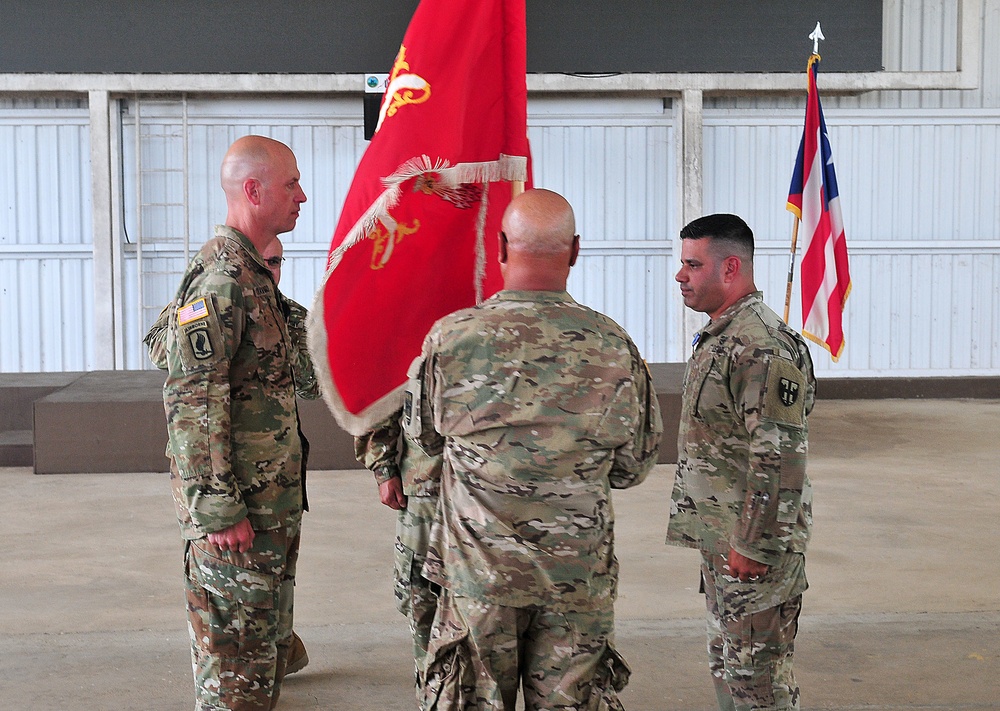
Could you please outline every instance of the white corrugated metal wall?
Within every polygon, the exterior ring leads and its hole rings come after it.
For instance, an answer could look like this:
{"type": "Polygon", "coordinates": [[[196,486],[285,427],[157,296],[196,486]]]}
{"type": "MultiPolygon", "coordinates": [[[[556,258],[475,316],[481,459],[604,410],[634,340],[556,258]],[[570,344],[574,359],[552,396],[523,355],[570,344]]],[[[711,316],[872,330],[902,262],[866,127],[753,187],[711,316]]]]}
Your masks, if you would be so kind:
{"type": "MultiPolygon", "coordinates": [[[[824,96],[844,205],[855,285],[847,312],[847,351],[836,366],[819,350],[816,358],[819,369],[839,375],[1000,373],[1000,206],[996,160],[1000,122],[1000,48],[991,39],[1000,35],[1000,0],[983,0],[981,87],[967,91],[871,92],[857,96],[824,96]]],[[[670,241],[676,233],[675,118],[664,99],[573,98],[531,99],[529,118],[537,184],[563,191],[576,207],[586,250],[570,284],[574,295],[624,323],[651,361],[684,359],[685,351],[669,321],[678,313],[670,241]]],[[[4,100],[0,106],[0,272],[0,371],[83,370],[93,366],[93,301],[87,109],[72,101],[4,100]]],[[[328,238],[354,166],[363,148],[358,101],[201,101],[188,104],[188,233],[195,249],[225,210],[216,175],[223,151],[236,136],[253,131],[276,136],[296,150],[310,201],[296,231],[286,237],[288,264],[281,287],[307,305],[322,272],[328,238]]],[[[761,242],[757,273],[772,305],[780,311],[791,219],[782,206],[800,128],[802,98],[716,97],[705,99],[704,210],[738,212],[748,218],[761,242]]],[[[182,154],[180,100],[141,104],[143,181],[143,203],[176,203],[144,206],[142,296],[136,264],[134,101],[123,118],[123,334],[126,367],[144,367],[138,340],[162,303],[170,298],[183,264],[184,218],[177,215],[178,176],[168,171],[182,154]]],[[[887,70],[954,70],[958,4],[944,0],[889,0],[884,4],[887,70]]]]}
{"type": "Polygon", "coordinates": [[[92,270],[93,255],[91,233],[89,159],[88,150],[88,112],[75,102],[27,101],[0,103],[0,372],[78,371],[90,368],[94,332],[92,270]]]}
{"type": "MultiPolygon", "coordinates": [[[[835,160],[851,259],[852,289],[845,314],[846,348],[836,364],[819,347],[811,346],[819,373],[839,376],[996,374],[1000,369],[1000,121],[1000,0],[984,0],[981,32],[982,66],[978,89],[961,91],[884,91],[844,97],[823,93],[822,63],[819,82],[835,160]]],[[[781,209],[790,174],[787,157],[796,150],[802,129],[802,99],[786,97],[717,97],[706,101],[704,211],[735,211],[745,216],[762,244],[756,265],[768,303],[780,313],[784,297],[792,217],[781,209]]],[[[959,3],[950,0],[887,0],[884,4],[884,58],[886,71],[953,71],[956,67],[959,3]]],[[[802,325],[796,292],[789,320],[802,325]]]]}
{"type": "MultiPolygon", "coordinates": [[[[846,310],[846,350],[836,365],[818,348],[813,351],[818,370],[844,375],[878,375],[977,374],[1000,371],[1000,182],[995,160],[1000,134],[1000,111],[896,109],[893,113],[832,109],[826,111],[837,170],[851,257],[852,291],[846,310]]],[[[790,172],[787,156],[795,153],[801,132],[801,112],[784,110],[714,110],[705,112],[705,211],[733,211],[745,216],[758,238],[757,280],[772,308],[782,311],[793,217],[783,210],[790,172]]],[[[790,322],[801,323],[799,303],[794,298],[790,322]]]]}
{"type": "MultiPolygon", "coordinates": [[[[571,287],[578,298],[611,315],[636,335],[638,344],[652,361],[667,360],[667,305],[670,299],[670,236],[678,228],[673,224],[674,182],[672,116],[662,99],[627,99],[607,101],[532,99],[529,109],[529,130],[536,167],[535,183],[563,192],[577,208],[579,230],[584,237],[580,266],[573,272],[571,287]]],[[[280,286],[287,295],[308,306],[321,279],[332,232],[358,160],[365,148],[357,100],[337,99],[324,101],[188,101],[186,111],[188,146],[188,232],[195,251],[225,214],[225,201],[218,183],[218,165],[234,138],[250,133],[269,135],[290,145],[297,156],[308,201],[295,230],[283,237],[287,261],[280,286]]],[[[124,117],[123,168],[125,179],[126,367],[147,368],[139,343],[143,333],[173,294],[185,265],[179,157],[184,155],[181,108],[179,102],[139,102],[143,216],[141,232],[136,224],[135,102],[124,117]],[[140,296],[136,265],[141,241],[143,282],[140,296]]]]}

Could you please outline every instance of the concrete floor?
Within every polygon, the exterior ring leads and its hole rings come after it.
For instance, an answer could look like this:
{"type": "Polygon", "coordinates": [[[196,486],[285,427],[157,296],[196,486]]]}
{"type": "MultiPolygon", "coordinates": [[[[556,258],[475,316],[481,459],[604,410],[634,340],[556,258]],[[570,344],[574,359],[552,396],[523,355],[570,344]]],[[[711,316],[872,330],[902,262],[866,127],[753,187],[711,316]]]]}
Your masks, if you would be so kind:
{"type": "MultiPolygon", "coordinates": [[[[804,709],[1000,709],[1000,400],[889,400],[885,401],[821,401],[813,415],[810,471],[815,487],[816,526],[807,565],[812,588],[806,593],[796,658],[804,709]]],[[[181,546],[165,474],[34,475],[28,468],[0,468],[4,496],[0,516],[4,561],[0,585],[0,710],[181,710],[193,707],[181,581],[181,546]]],[[[359,711],[413,708],[407,627],[393,607],[390,585],[394,513],[378,504],[372,478],[363,471],[312,472],[297,592],[296,628],[308,646],[312,663],[285,683],[280,709],[339,709],[359,711]]],[[[631,711],[707,711],[715,707],[704,658],[703,603],[697,592],[697,553],[663,545],[673,467],[660,464],[643,486],[615,494],[622,579],[618,608],[618,645],[634,670],[623,700],[631,711]]]]}

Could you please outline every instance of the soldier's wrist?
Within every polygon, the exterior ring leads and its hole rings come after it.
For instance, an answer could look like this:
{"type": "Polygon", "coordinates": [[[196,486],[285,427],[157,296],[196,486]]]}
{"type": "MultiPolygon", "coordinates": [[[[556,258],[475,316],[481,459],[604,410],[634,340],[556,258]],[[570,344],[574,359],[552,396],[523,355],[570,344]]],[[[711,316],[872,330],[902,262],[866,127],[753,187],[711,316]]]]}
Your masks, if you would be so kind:
{"type": "Polygon", "coordinates": [[[375,468],[373,472],[376,482],[380,485],[393,478],[399,477],[400,475],[397,467],[390,465],[384,465],[375,468]]]}

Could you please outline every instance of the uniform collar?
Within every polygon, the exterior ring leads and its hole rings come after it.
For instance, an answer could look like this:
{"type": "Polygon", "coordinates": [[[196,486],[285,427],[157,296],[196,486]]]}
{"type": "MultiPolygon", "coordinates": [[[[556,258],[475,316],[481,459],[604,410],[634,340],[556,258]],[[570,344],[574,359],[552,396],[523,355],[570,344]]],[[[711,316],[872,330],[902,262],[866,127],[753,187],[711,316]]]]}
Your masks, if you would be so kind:
{"type": "Polygon", "coordinates": [[[530,290],[502,290],[489,298],[500,300],[534,302],[545,302],[556,303],[560,302],[575,303],[575,301],[566,290],[556,291],[530,290]]]}
{"type": "Polygon", "coordinates": [[[714,336],[724,332],[736,315],[744,309],[751,305],[763,302],[763,291],[754,291],[734,303],[715,319],[712,320],[701,329],[695,338],[695,345],[707,336],[714,336]]]}
{"type": "Polygon", "coordinates": [[[215,230],[216,236],[236,243],[247,253],[251,260],[264,270],[268,269],[264,259],[257,249],[247,236],[238,230],[227,225],[216,225],[215,230]]]}

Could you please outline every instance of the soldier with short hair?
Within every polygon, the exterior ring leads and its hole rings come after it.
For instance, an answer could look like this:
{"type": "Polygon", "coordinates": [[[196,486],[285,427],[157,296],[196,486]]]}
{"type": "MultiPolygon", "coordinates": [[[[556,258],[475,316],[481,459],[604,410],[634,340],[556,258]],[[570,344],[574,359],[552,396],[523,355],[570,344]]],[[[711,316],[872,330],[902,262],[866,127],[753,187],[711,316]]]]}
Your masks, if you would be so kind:
{"type": "Polygon", "coordinates": [[[611,319],[577,303],[564,289],[580,249],[572,209],[563,197],[546,190],[530,190],[513,199],[503,217],[499,256],[505,288],[478,306],[453,313],[437,322],[426,337],[421,356],[411,368],[410,406],[404,414],[406,426],[427,453],[443,452],[439,500],[423,575],[442,587],[423,674],[422,706],[425,710],[480,709],[514,710],[519,686],[523,689],[525,708],[621,709],[617,694],[628,682],[629,669],[614,647],[614,605],[619,567],[614,552],[614,518],[610,490],[640,484],[655,463],[663,425],[646,365],[628,334],[611,319]]]}
{"type": "Polygon", "coordinates": [[[681,267],[676,276],[686,306],[709,315],[711,320],[696,336],[685,376],[678,444],[678,460],[667,542],[702,550],[701,576],[708,614],[709,665],[722,711],[759,711],[799,709],[799,691],[792,670],[792,656],[803,592],[806,588],[805,552],[812,522],[811,486],[806,471],[808,440],[807,418],[816,396],[812,361],[805,341],[765,305],[753,279],[753,233],[736,215],[719,214],[699,218],[682,229],[681,267]]]}
{"type": "Polygon", "coordinates": [[[167,374],[164,390],[172,489],[185,546],[184,566],[197,710],[268,709],[276,707],[292,634],[294,580],[303,503],[303,443],[298,427],[294,370],[299,353],[280,305],[276,284],[261,253],[280,234],[294,228],[304,196],[295,157],[286,145],[258,135],[237,139],[223,159],[221,175],[228,206],[227,219],[189,264],[167,316],[166,342],[167,374]]]}

